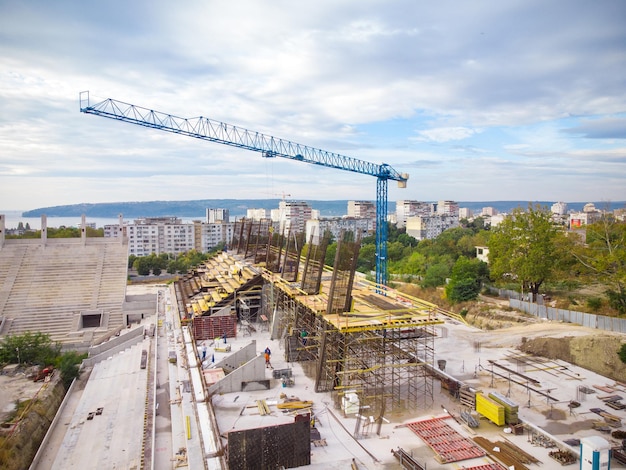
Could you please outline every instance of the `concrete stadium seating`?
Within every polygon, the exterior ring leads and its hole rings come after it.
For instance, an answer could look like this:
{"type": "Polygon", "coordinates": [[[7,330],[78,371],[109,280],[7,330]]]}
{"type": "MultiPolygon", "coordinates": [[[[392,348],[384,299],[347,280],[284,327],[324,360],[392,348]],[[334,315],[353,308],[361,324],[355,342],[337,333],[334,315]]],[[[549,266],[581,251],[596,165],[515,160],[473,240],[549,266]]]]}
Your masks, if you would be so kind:
{"type": "Polygon", "coordinates": [[[127,273],[128,245],[119,239],[91,238],[77,239],[5,239],[0,247],[0,315],[3,319],[0,335],[10,335],[36,331],[49,334],[53,340],[61,343],[87,345],[111,331],[125,325],[122,310],[125,297],[127,273]],[[100,327],[82,328],[81,316],[86,314],[101,314],[100,327]]]}

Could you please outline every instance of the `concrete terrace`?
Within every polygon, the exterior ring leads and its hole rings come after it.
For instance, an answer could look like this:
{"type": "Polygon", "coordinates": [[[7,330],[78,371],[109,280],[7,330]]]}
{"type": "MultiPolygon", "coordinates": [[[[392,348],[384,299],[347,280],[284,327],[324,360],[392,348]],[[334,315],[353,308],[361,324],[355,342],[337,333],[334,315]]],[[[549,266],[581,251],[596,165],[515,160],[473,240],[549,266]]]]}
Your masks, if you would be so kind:
{"type": "Polygon", "coordinates": [[[125,326],[122,311],[125,298],[127,267],[127,244],[116,239],[92,238],[72,239],[28,239],[4,240],[0,247],[0,314],[2,322],[0,329],[1,335],[13,335],[36,330],[50,335],[53,341],[68,344],[90,344],[95,340],[125,326]]]}

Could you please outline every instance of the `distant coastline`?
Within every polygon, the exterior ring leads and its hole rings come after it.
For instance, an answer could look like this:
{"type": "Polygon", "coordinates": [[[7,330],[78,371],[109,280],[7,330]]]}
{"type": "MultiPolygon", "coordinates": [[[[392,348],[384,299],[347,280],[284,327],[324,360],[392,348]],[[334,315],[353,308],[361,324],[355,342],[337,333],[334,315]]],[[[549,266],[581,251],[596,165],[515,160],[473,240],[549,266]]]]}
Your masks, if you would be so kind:
{"type": "MultiPolygon", "coordinates": [[[[135,218],[163,216],[205,218],[206,208],[219,208],[228,209],[231,217],[240,217],[245,216],[248,209],[272,209],[277,208],[281,199],[210,199],[206,200],[170,201],[125,202],[113,203],[88,203],[38,208],[22,212],[22,217],[39,217],[43,215],[50,217],[79,217],[84,214],[89,218],[117,218],[121,213],[126,220],[135,218]]],[[[556,201],[458,201],[459,207],[471,209],[475,213],[480,212],[483,207],[492,207],[500,212],[509,213],[516,208],[527,208],[529,203],[549,207],[556,201]]],[[[348,200],[306,200],[313,209],[319,210],[323,217],[341,216],[347,213],[348,200]]],[[[615,209],[626,206],[626,201],[601,201],[594,203],[597,209],[615,209]]],[[[586,203],[594,201],[568,202],[568,210],[580,211],[586,203]]],[[[395,212],[395,201],[389,201],[388,212],[395,212]]]]}

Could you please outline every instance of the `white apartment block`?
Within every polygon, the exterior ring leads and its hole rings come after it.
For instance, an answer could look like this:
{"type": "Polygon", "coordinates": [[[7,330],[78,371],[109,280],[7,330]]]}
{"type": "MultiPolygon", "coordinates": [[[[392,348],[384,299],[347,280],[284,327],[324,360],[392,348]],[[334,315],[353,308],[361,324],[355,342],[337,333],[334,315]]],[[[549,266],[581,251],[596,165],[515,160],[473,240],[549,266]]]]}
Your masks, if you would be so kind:
{"type": "Polygon", "coordinates": [[[426,239],[434,239],[446,230],[452,228],[459,227],[459,219],[458,212],[455,214],[434,214],[426,216],[416,216],[408,218],[406,224],[406,233],[420,241],[426,239]]]}
{"type": "Polygon", "coordinates": [[[473,211],[469,208],[459,208],[459,218],[462,219],[471,219],[473,216],[473,211]]]}
{"type": "Polygon", "coordinates": [[[482,210],[481,215],[484,216],[493,216],[498,214],[498,210],[492,207],[483,207],[482,210]]]}
{"type": "Polygon", "coordinates": [[[300,233],[305,232],[306,226],[306,221],[312,219],[313,214],[310,205],[304,201],[280,201],[278,210],[272,210],[272,221],[279,222],[279,230],[285,232],[300,233]]]}
{"type": "Polygon", "coordinates": [[[368,201],[348,201],[347,210],[347,216],[357,218],[368,218],[376,220],[376,206],[374,202],[368,201]]]}
{"type": "Polygon", "coordinates": [[[216,209],[206,208],[206,223],[230,222],[229,209],[216,209]]]}
{"type": "Polygon", "coordinates": [[[457,202],[448,200],[444,200],[442,201],[438,201],[436,213],[440,214],[445,214],[459,216],[459,206],[457,202]]]}
{"type": "Polygon", "coordinates": [[[596,210],[594,211],[584,210],[587,209],[587,204],[582,212],[570,213],[569,216],[569,225],[571,229],[578,228],[587,225],[592,224],[596,222],[602,218],[602,212],[596,210]]]}
{"type": "Polygon", "coordinates": [[[324,234],[328,231],[332,234],[334,240],[338,240],[342,231],[349,231],[355,233],[355,238],[362,238],[375,233],[375,220],[368,218],[349,217],[338,217],[314,219],[306,221],[306,243],[312,242],[314,244],[319,244],[324,234]]]}
{"type": "Polygon", "coordinates": [[[129,254],[141,257],[153,254],[159,255],[163,253],[174,254],[180,254],[194,249],[201,252],[206,252],[223,242],[227,245],[231,244],[235,224],[230,222],[207,223],[199,221],[191,223],[183,223],[178,217],[157,217],[137,219],[131,223],[123,222],[120,218],[120,224],[104,225],[104,237],[117,237],[123,234],[128,237],[129,254]]]}
{"type": "Polygon", "coordinates": [[[246,214],[246,218],[257,221],[261,220],[268,219],[271,217],[271,211],[267,209],[254,208],[252,209],[247,209],[246,214]]]}
{"type": "Polygon", "coordinates": [[[230,246],[233,238],[235,223],[226,221],[213,223],[202,223],[194,220],[194,247],[196,251],[203,252],[209,251],[217,246],[221,243],[225,243],[228,248],[230,246]]]}
{"type": "Polygon", "coordinates": [[[406,227],[407,218],[417,216],[423,216],[430,215],[433,211],[433,205],[432,203],[409,200],[398,200],[396,203],[396,223],[399,229],[406,227]]]}
{"type": "Polygon", "coordinates": [[[184,253],[194,248],[194,233],[193,224],[183,223],[181,219],[174,217],[153,217],[149,218],[136,219],[133,224],[124,225],[129,244],[129,255],[134,255],[140,257],[147,256],[153,253],[157,255],[164,253],[184,253]]]}

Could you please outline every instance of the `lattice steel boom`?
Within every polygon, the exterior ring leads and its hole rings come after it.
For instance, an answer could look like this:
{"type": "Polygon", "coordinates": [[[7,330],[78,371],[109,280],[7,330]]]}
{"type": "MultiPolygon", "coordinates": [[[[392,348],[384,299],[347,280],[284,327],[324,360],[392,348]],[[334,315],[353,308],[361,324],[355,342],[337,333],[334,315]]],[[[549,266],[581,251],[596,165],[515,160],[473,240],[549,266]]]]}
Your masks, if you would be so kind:
{"type": "Polygon", "coordinates": [[[387,282],[387,189],[389,180],[397,181],[399,187],[406,187],[408,174],[398,172],[387,164],[377,164],[296,143],[204,117],[183,118],[137,106],[112,99],[107,99],[91,106],[89,102],[89,91],[80,92],[80,112],[91,114],[142,126],[258,152],[269,158],[278,157],[377,177],[376,222],[376,282],[384,286],[387,282]]]}

